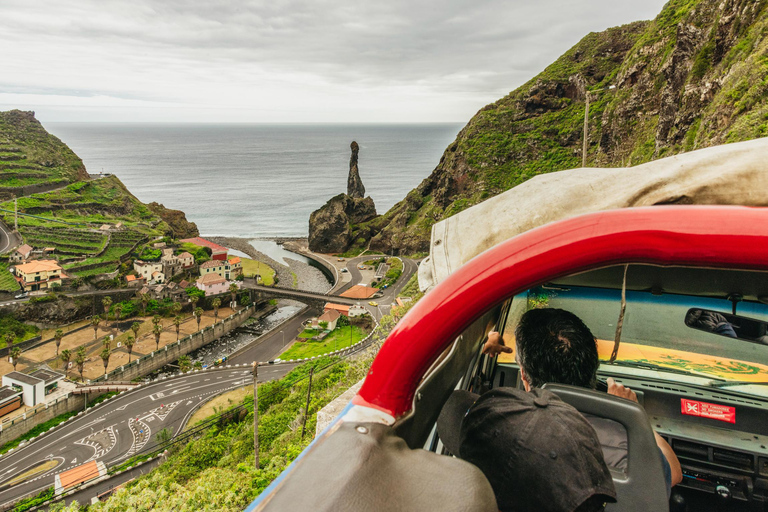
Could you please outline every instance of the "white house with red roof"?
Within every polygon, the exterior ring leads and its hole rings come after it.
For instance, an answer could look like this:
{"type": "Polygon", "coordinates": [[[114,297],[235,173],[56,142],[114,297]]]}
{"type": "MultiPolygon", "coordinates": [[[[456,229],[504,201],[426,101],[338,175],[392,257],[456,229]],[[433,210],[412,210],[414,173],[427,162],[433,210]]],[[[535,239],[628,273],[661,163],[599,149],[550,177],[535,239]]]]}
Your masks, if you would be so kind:
{"type": "Polygon", "coordinates": [[[34,248],[27,244],[23,244],[10,253],[9,260],[10,263],[19,263],[29,259],[34,248]]]}
{"type": "Polygon", "coordinates": [[[205,292],[205,296],[209,296],[224,293],[229,291],[230,283],[217,273],[210,273],[200,277],[196,282],[197,288],[205,292]]]}

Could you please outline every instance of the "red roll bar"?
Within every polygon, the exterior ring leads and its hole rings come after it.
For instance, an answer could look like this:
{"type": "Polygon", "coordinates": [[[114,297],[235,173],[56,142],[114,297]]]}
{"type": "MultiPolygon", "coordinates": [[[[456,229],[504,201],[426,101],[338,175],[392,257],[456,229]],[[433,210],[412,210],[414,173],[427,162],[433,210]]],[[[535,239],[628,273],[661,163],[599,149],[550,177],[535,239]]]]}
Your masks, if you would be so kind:
{"type": "Polygon", "coordinates": [[[491,307],[526,289],[558,277],[605,266],[627,263],[768,270],[768,208],[709,206],[657,206],[615,210],[585,215],[549,224],[519,235],[477,256],[429,292],[398,324],[387,339],[371,367],[364,384],[352,403],[380,409],[398,419],[411,410],[415,391],[428,368],[459,334],[491,307]]]}

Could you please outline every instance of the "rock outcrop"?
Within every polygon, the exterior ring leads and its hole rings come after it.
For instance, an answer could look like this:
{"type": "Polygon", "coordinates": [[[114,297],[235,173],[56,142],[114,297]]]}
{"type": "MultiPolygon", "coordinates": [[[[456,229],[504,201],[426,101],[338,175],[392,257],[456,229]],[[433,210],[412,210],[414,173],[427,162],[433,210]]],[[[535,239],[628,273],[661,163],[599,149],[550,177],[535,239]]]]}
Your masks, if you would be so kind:
{"type": "MultiPolygon", "coordinates": [[[[358,144],[353,141],[350,146],[352,153],[350,160],[350,168],[348,180],[347,193],[338,195],[329,200],[325,205],[311,214],[309,221],[309,229],[308,246],[311,251],[323,253],[338,253],[345,252],[357,239],[360,234],[357,226],[377,218],[375,205],[371,197],[364,197],[365,189],[360,178],[357,165],[359,148],[358,144]]],[[[371,237],[367,231],[361,235],[371,237]]]]}
{"type": "Polygon", "coordinates": [[[166,222],[171,229],[173,237],[178,238],[190,238],[199,236],[199,230],[195,223],[187,220],[184,212],[180,210],[168,209],[162,204],[155,202],[147,203],[148,208],[166,222]]]}
{"type": "Polygon", "coordinates": [[[345,252],[354,240],[353,235],[353,225],[368,221],[377,216],[372,198],[353,198],[346,194],[341,194],[331,199],[322,207],[311,214],[309,224],[309,247],[311,251],[323,253],[336,253],[345,252]]]}
{"type": "Polygon", "coordinates": [[[365,188],[359,175],[358,162],[359,145],[354,141],[350,144],[351,150],[350,167],[347,185],[347,195],[354,199],[361,199],[365,197],[365,188]]]}

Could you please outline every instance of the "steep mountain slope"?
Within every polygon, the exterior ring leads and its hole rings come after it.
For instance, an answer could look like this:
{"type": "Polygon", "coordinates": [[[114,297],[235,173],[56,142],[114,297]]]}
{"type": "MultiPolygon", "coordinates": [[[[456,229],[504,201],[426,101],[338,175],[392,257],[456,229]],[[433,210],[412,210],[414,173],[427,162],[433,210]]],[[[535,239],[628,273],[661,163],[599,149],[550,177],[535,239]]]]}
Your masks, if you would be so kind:
{"type": "Polygon", "coordinates": [[[48,133],[34,116],[34,112],[13,110],[0,113],[0,198],[9,197],[14,194],[23,195],[22,187],[26,187],[32,192],[42,191],[56,185],[60,186],[80,180],[88,180],[88,175],[81,159],[56,137],[48,133]]]}
{"type": "Polygon", "coordinates": [[[395,249],[408,253],[426,251],[432,224],[539,174],[581,166],[586,91],[591,90],[587,166],[607,167],[636,165],[660,157],[707,146],[750,139],[768,134],[768,52],[766,4],[765,0],[671,0],[654,21],[635,23],[588,35],[536,77],[498,101],[481,109],[460,132],[430,176],[384,215],[354,228],[355,246],[388,251],[395,249]]]}

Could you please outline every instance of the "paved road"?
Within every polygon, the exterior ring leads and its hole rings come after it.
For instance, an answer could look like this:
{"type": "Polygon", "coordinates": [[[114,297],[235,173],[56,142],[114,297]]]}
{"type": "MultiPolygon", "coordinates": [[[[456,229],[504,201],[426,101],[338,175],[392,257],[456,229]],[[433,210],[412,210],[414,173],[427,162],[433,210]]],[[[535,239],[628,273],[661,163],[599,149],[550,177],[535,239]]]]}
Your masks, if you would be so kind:
{"type": "MultiPolygon", "coordinates": [[[[389,312],[391,305],[402,289],[418,269],[418,265],[414,260],[402,257],[403,271],[400,277],[394,285],[382,291],[383,296],[372,300],[380,305],[375,307],[367,305],[367,301],[359,301],[378,319],[389,312]]],[[[350,282],[334,292],[339,295],[355,285],[360,284],[363,279],[362,274],[357,267],[360,263],[378,257],[375,255],[364,255],[359,257],[353,258],[347,261],[347,268],[351,278],[350,282]]]]}
{"type": "Polygon", "coordinates": [[[7,252],[12,248],[18,245],[19,241],[18,238],[6,224],[0,221],[0,254],[7,252]]]}
{"type": "MultiPolygon", "coordinates": [[[[149,450],[156,446],[155,434],[164,428],[171,428],[175,435],[184,425],[196,407],[221,392],[250,384],[252,380],[250,367],[211,370],[166,380],[160,380],[122,395],[72,420],[56,431],[0,459],[0,505],[12,501],[30,492],[36,492],[53,485],[55,474],[92,460],[104,462],[109,467],[120,464],[138,452],[149,450]],[[9,486],[11,480],[35,467],[52,460],[54,467],[9,486]]],[[[266,366],[259,376],[260,381],[276,379],[285,375],[294,365],[266,366]]]]}

